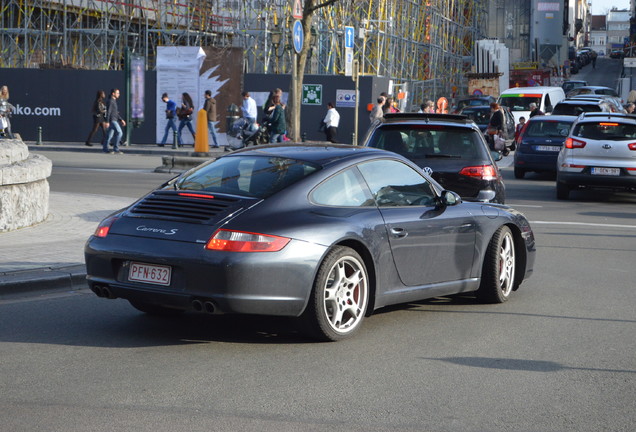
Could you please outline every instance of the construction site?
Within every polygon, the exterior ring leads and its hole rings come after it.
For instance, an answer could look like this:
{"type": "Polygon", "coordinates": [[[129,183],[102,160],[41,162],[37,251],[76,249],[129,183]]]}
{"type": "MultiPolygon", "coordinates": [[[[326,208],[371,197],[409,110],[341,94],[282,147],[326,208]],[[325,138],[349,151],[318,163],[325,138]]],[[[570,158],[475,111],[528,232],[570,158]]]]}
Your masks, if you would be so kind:
{"type": "MultiPolygon", "coordinates": [[[[97,70],[119,70],[123,68],[126,49],[145,57],[147,69],[154,69],[157,46],[212,46],[218,48],[242,48],[244,52],[243,73],[287,74],[291,72],[294,51],[291,38],[293,0],[277,0],[213,1],[209,0],[3,0],[0,12],[0,68],[67,68],[97,70]]],[[[390,77],[397,87],[408,87],[413,101],[464,91],[464,74],[470,71],[474,41],[484,36],[488,10],[486,0],[340,0],[331,5],[316,10],[311,21],[311,42],[305,74],[343,75],[345,67],[344,30],[346,26],[355,28],[354,56],[358,61],[361,75],[390,77]]]]}

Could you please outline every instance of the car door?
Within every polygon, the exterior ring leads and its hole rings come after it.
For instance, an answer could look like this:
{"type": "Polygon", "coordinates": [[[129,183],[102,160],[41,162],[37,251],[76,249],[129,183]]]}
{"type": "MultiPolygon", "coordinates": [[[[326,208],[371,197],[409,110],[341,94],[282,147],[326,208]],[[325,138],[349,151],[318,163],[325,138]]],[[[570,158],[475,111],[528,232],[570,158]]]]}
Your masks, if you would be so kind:
{"type": "Polygon", "coordinates": [[[360,164],[358,167],[371,191],[384,220],[394,261],[402,283],[408,286],[417,286],[466,279],[470,277],[475,249],[476,232],[474,219],[461,205],[453,206],[440,206],[436,193],[430,182],[419,172],[401,161],[393,160],[377,160],[360,164]]]}

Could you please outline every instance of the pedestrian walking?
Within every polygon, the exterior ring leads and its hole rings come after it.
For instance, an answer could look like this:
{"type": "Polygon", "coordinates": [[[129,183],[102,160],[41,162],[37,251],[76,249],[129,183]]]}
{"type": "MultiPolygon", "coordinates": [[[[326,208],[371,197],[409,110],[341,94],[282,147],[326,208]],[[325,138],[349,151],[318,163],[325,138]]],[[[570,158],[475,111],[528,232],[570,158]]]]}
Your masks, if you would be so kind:
{"type": "Polygon", "coordinates": [[[93,125],[85,142],[85,146],[92,146],[92,139],[99,129],[102,133],[101,142],[106,138],[107,130],[105,126],[107,109],[106,104],[106,96],[104,90],[98,90],[94,101],[92,105],[91,110],[93,121],[93,125]]]}
{"type": "Polygon", "coordinates": [[[383,96],[379,96],[377,99],[377,103],[375,104],[370,112],[369,117],[371,123],[382,118],[384,114],[383,107],[387,99],[383,96]]]}
{"type": "Polygon", "coordinates": [[[4,138],[15,139],[11,130],[10,116],[15,107],[8,102],[9,98],[9,91],[8,86],[4,85],[0,89],[0,133],[4,138]]]}
{"type": "Polygon", "coordinates": [[[251,97],[249,92],[242,92],[243,101],[241,108],[243,117],[247,120],[250,126],[256,122],[257,112],[257,108],[255,100],[251,97]]]}
{"type": "Polygon", "coordinates": [[[495,101],[490,104],[491,112],[491,116],[486,130],[487,132],[486,136],[491,150],[501,151],[505,150],[505,145],[500,149],[503,137],[504,121],[504,115],[500,107],[495,101]]]}
{"type": "Polygon", "coordinates": [[[163,147],[167,140],[169,132],[172,130],[173,136],[175,136],[174,141],[175,139],[174,146],[178,147],[179,143],[178,138],[177,128],[175,124],[176,112],[176,103],[170,99],[167,93],[163,93],[161,99],[166,105],[165,113],[167,122],[162,140],[160,145],[158,146],[163,147]]]}
{"type": "Polygon", "coordinates": [[[215,125],[217,121],[217,117],[216,100],[212,96],[211,90],[206,90],[204,94],[205,101],[203,107],[207,114],[208,129],[212,137],[214,143],[213,148],[219,148],[218,140],[215,128],[215,125]]]}
{"type": "Polygon", "coordinates": [[[338,142],[337,141],[337,129],[339,125],[340,117],[339,113],[337,111],[333,102],[328,102],[328,108],[327,113],[323,121],[325,125],[325,132],[327,141],[334,143],[338,142]]]}
{"type": "Polygon", "coordinates": [[[285,111],[284,106],[281,101],[279,94],[275,92],[272,98],[272,104],[270,123],[270,143],[279,142],[283,142],[286,129],[285,111]]]}
{"type": "Polygon", "coordinates": [[[123,135],[121,126],[126,126],[126,123],[121,116],[117,104],[117,100],[120,96],[120,90],[115,88],[111,89],[110,96],[106,105],[107,106],[105,126],[107,131],[106,136],[102,143],[103,151],[105,153],[111,153],[122,154],[123,152],[118,148],[123,135]],[[113,150],[109,152],[109,144],[112,140],[113,136],[115,137],[115,141],[113,145],[113,150]]]}
{"type": "Polygon", "coordinates": [[[195,132],[191,122],[194,109],[194,104],[192,99],[190,95],[185,91],[182,95],[182,103],[177,111],[177,115],[179,119],[178,136],[178,142],[183,146],[182,133],[183,127],[187,127],[192,135],[194,141],[195,137],[195,132]]]}

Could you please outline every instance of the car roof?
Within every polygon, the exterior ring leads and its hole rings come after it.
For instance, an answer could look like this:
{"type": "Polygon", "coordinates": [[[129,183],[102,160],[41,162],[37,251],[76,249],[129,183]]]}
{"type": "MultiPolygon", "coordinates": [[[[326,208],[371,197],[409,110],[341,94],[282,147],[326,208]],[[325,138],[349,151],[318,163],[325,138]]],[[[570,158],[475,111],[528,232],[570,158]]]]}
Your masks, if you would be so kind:
{"type": "Polygon", "coordinates": [[[545,92],[547,91],[559,89],[562,90],[562,88],[557,86],[536,86],[532,87],[516,87],[507,89],[502,92],[502,94],[529,93],[545,92]]]}
{"type": "Polygon", "coordinates": [[[601,89],[605,89],[616,90],[612,88],[604,86],[598,86],[588,85],[586,86],[585,86],[577,88],[577,90],[584,89],[589,89],[594,90],[601,89]]]}
{"type": "Polygon", "coordinates": [[[380,121],[381,123],[388,124],[411,123],[440,124],[451,124],[455,126],[476,127],[475,123],[471,119],[464,115],[427,113],[387,113],[380,121]]]}
{"type": "Polygon", "coordinates": [[[538,115],[533,117],[527,120],[530,122],[552,121],[574,122],[575,118],[575,117],[567,115],[554,115],[551,114],[547,115],[538,115]]]}
{"type": "Polygon", "coordinates": [[[380,149],[370,147],[356,146],[345,144],[306,144],[295,143],[291,144],[283,144],[261,145],[251,147],[247,147],[233,152],[221,157],[250,156],[280,157],[310,162],[325,166],[335,162],[353,157],[363,157],[366,155],[370,157],[385,155],[395,156],[393,153],[380,149]]]}
{"type": "Polygon", "coordinates": [[[591,113],[583,113],[576,119],[577,123],[580,122],[591,121],[589,122],[597,121],[605,119],[610,120],[618,120],[636,123],[636,117],[628,114],[623,113],[603,112],[595,112],[591,113]]]}
{"type": "Polygon", "coordinates": [[[602,99],[584,99],[586,98],[578,99],[573,99],[567,98],[557,103],[557,105],[561,104],[570,105],[598,105],[603,102],[606,102],[602,99]]]}

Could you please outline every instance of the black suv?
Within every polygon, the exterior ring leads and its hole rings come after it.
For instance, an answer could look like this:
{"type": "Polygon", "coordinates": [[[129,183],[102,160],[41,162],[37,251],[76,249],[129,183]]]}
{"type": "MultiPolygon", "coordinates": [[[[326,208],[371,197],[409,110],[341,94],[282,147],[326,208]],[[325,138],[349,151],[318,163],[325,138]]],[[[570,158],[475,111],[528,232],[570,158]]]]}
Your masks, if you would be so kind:
{"type": "Polygon", "coordinates": [[[464,200],[500,203],[505,203],[505,187],[499,170],[494,160],[501,160],[501,155],[496,152],[491,153],[480,129],[473,121],[462,115],[398,113],[386,115],[372,125],[364,140],[362,145],[393,151],[406,157],[428,172],[442,186],[459,194],[464,200]]]}

